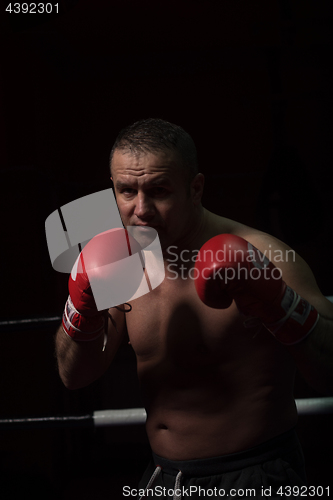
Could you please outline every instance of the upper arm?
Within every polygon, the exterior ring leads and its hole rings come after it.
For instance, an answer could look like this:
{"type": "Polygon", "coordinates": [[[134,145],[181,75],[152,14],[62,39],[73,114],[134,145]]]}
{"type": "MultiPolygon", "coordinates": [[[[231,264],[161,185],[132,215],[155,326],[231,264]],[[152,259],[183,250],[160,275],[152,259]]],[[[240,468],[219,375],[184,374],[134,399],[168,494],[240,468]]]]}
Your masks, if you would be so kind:
{"type": "Polygon", "coordinates": [[[252,237],[246,238],[262,252],[281,270],[284,281],[300,295],[316,308],[320,315],[329,319],[333,319],[333,305],[321,292],[319,288],[314,275],[307,263],[293,250],[287,245],[281,241],[264,233],[252,237]]]}

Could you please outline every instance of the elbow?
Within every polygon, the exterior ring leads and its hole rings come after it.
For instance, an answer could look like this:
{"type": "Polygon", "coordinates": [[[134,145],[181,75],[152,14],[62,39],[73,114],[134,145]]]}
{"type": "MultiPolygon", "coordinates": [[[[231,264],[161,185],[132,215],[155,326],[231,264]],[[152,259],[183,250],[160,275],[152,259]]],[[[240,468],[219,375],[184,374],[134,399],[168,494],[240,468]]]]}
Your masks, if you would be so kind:
{"type": "Polygon", "coordinates": [[[61,370],[59,370],[59,375],[62,382],[66,389],[70,390],[71,391],[75,390],[80,389],[88,385],[88,383],[77,377],[73,376],[66,372],[61,370]]]}
{"type": "Polygon", "coordinates": [[[81,389],[88,386],[97,380],[100,377],[98,376],[87,378],[87,375],[85,373],[69,372],[65,370],[59,369],[59,375],[62,382],[66,388],[71,391],[81,389]]]}
{"type": "Polygon", "coordinates": [[[84,387],[79,385],[81,384],[78,384],[72,381],[70,381],[66,379],[62,379],[63,385],[64,383],[65,388],[71,391],[73,391],[81,388],[84,387]]]}

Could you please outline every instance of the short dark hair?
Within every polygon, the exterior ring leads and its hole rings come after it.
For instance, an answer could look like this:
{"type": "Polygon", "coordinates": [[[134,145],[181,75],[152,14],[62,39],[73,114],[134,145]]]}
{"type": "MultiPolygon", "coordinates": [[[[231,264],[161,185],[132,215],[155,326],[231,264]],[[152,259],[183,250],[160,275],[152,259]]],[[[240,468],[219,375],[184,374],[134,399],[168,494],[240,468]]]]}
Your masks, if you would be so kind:
{"type": "Polygon", "coordinates": [[[110,156],[110,168],[115,150],[120,150],[134,154],[147,153],[154,153],[168,149],[176,152],[179,156],[184,167],[188,170],[191,181],[198,172],[198,163],[196,147],[192,138],[183,128],[179,126],[158,118],[150,118],[138,121],[121,130],[112,148],[110,156]]]}

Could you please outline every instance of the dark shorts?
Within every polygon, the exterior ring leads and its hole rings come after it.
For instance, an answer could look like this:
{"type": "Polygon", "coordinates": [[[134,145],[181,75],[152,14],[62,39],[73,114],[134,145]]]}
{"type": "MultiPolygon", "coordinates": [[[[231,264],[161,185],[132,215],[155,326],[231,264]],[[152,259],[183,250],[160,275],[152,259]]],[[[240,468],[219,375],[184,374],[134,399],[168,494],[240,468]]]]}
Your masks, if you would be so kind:
{"type": "Polygon", "coordinates": [[[298,439],[295,430],[293,429],[260,445],[242,452],[213,458],[184,461],[170,461],[154,454],[139,484],[139,493],[142,493],[158,465],[162,469],[145,495],[146,499],[172,500],[174,493],[183,499],[222,498],[266,498],[275,499],[300,497],[302,489],[306,484],[306,478],[303,453],[298,439]],[[177,475],[177,490],[175,492],[175,484],[177,475]]]}

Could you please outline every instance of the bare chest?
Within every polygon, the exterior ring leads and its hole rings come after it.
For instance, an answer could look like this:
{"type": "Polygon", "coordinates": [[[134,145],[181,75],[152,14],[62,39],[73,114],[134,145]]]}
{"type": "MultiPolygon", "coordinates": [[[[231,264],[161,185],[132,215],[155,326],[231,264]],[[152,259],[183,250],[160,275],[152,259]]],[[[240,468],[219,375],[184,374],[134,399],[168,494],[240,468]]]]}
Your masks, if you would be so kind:
{"type": "Polygon", "coordinates": [[[127,324],[130,341],[139,361],[148,361],[153,358],[161,360],[165,358],[177,365],[188,366],[200,366],[215,363],[222,363],[224,358],[230,362],[236,352],[238,357],[249,348],[249,337],[248,332],[244,331],[243,322],[234,303],[230,308],[223,310],[209,308],[201,302],[196,293],[193,280],[189,279],[181,280],[167,280],[152,292],[132,302],[132,311],[127,316],[127,324]]]}

